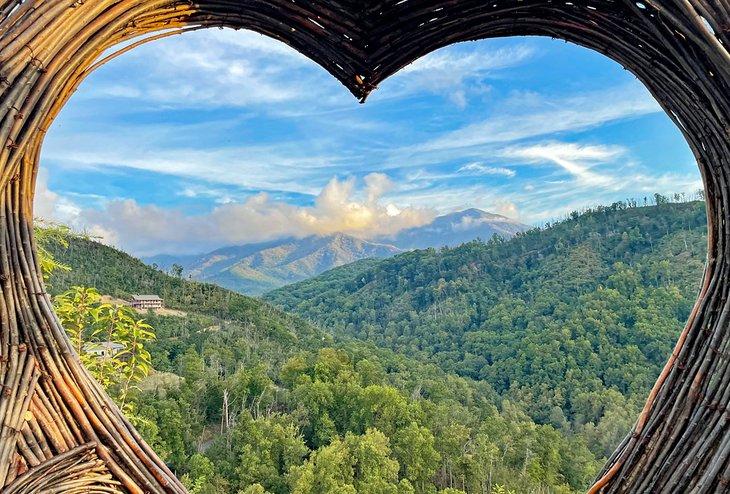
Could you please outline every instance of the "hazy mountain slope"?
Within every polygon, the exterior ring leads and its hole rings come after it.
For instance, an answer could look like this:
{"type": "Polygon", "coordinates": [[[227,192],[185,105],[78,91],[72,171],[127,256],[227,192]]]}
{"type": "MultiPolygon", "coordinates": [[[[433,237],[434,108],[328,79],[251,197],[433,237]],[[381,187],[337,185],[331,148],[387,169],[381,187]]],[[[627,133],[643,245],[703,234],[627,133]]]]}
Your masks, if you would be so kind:
{"type": "Polygon", "coordinates": [[[314,276],[324,271],[365,258],[375,257],[380,258],[389,257],[403,251],[392,246],[365,241],[343,234],[337,234],[328,236],[312,236],[300,239],[289,239],[280,241],[223,248],[182,264],[186,274],[197,280],[213,283],[239,292],[253,295],[314,276]]]}
{"type": "Polygon", "coordinates": [[[437,217],[431,224],[402,231],[392,239],[383,237],[373,241],[362,240],[342,233],[324,236],[311,236],[300,239],[291,238],[266,242],[221,248],[207,254],[187,256],[163,255],[142,258],[144,262],[168,271],[175,264],[183,267],[185,276],[201,281],[210,282],[244,294],[255,295],[320,274],[325,271],[365,258],[387,258],[404,251],[419,248],[454,246],[479,238],[487,240],[496,234],[508,239],[518,232],[525,231],[528,227],[505,217],[474,209],[437,217]]]}
{"type": "Polygon", "coordinates": [[[175,263],[185,266],[196,261],[200,258],[200,255],[181,255],[181,256],[169,254],[158,254],[158,255],[143,257],[141,259],[144,263],[148,265],[164,271],[169,271],[175,263]]]}
{"type": "Polygon", "coordinates": [[[510,239],[514,234],[528,230],[530,227],[504,216],[486,212],[474,208],[437,217],[432,223],[419,227],[407,229],[400,232],[392,238],[384,237],[379,240],[407,250],[427,248],[431,247],[438,248],[445,246],[454,247],[478,238],[487,241],[495,235],[510,239]]]}

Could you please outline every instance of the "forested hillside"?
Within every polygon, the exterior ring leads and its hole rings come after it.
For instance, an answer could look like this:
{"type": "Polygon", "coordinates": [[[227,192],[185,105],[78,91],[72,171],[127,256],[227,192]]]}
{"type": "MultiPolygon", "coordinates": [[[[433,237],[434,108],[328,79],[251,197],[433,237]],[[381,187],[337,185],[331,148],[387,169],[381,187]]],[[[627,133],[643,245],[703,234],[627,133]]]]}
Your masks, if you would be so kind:
{"type": "Polygon", "coordinates": [[[574,430],[595,438],[591,446],[596,455],[606,454],[631,423],[670,352],[694,302],[702,273],[706,247],[706,220],[704,203],[665,203],[656,206],[644,207],[622,203],[574,214],[565,221],[521,234],[510,240],[475,241],[453,249],[413,251],[384,261],[357,263],[269,293],[265,298],[345,338],[354,337],[437,365],[448,372],[491,384],[497,393],[522,405],[534,421],[565,430],[574,430]]]}
{"type": "Polygon", "coordinates": [[[520,404],[502,399],[489,384],[445,371],[439,367],[358,341],[334,343],[323,331],[266,303],[216,287],[167,276],[118,251],[87,240],[74,239],[67,248],[52,248],[57,260],[70,266],[72,271],[55,270],[49,281],[53,293],[60,293],[74,285],[96,286],[102,293],[122,298],[134,293],[155,293],[165,298],[166,306],[185,311],[170,316],[151,312],[142,315],[153,328],[158,340],[147,344],[156,373],[149,377],[131,402],[137,427],[194,494],[445,493],[569,493],[584,490],[602,462],[594,453],[597,437],[537,424],[526,415],[520,404]]]}
{"type": "Polygon", "coordinates": [[[315,344],[324,336],[309,324],[269,305],[212,284],[204,283],[173,277],[152,268],[125,253],[90,240],[73,239],[66,248],[56,244],[50,249],[57,260],[71,267],[69,271],[59,270],[54,273],[49,291],[54,294],[75,285],[97,288],[103,294],[127,300],[133,294],[157,294],[165,300],[165,306],[173,309],[192,310],[196,313],[237,322],[253,328],[259,335],[276,341],[287,347],[294,345],[315,344]]]}

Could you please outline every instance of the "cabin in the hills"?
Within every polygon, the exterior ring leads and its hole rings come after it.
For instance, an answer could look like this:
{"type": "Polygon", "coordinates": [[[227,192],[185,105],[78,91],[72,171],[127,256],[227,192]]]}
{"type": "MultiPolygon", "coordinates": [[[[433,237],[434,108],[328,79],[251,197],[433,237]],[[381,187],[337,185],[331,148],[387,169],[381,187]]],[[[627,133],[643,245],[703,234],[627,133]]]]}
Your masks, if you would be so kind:
{"type": "Polygon", "coordinates": [[[162,309],[164,306],[164,300],[156,295],[133,295],[130,302],[131,307],[137,310],[153,310],[162,309]]]}
{"type": "Polygon", "coordinates": [[[124,350],[125,346],[121,344],[113,342],[89,342],[84,345],[84,352],[92,354],[101,357],[112,357],[116,355],[123,350],[124,350]]]}

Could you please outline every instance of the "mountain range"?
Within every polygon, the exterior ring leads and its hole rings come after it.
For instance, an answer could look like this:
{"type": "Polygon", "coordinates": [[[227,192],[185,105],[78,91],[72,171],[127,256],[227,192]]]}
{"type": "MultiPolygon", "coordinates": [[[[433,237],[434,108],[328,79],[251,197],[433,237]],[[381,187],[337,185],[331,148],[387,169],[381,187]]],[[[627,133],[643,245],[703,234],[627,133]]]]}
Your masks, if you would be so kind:
{"type": "Polygon", "coordinates": [[[182,267],[184,275],[190,278],[215,284],[241,293],[255,295],[312,277],[333,268],[368,258],[387,258],[408,250],[428,248],[454,247],[477,238],[487,240],[496,234],[508,239],[530,227],[503,216],[474,209],[470,209],[437,217],[430,224],[404,230],[391,237],[382,237],[366,240],[342,233],[321,236],[315,235],[302,238],[288,238],[267,242],[225,247],[205,254],[187,256],[161,255],[143,258],[143,262],[168,271],[176,264],[182,267]]]}
{"type": "MultiPolygon", "coordinates": [[[[57,261],[72,270],[55,270],[47,284],[50,293],[59,294],[75,286],[95,287],[102,293],[121,300],[140,293],[159,294],[167,306],[186,315],[149,312],[143,315],[158,338],[146,345],[157,371],[134,399],[140,417],[152,425],[142,431],[174,470],[212,487],[204,493],[267,492],[320,492],[298,488],[312,471],[344,472],[374,464],[362,461],[373,456],[386,468],[387,482],[411,486],[397,474],[419,471],[420,492],[481,492],[484,485],[507,486],[499,492],[585,492],[603,463],[632,426],[691,311],[702,276],[707,243],[705,204],[693,203],[638,207],[617,203],[609,207],[599,207],[501,242],[471,242],[456,248],[415,250],[385,259],[363,259],[253,299],[210,284],[171,277],[119,251],[81,237],[48,248],[57,261]],[[236,406],[230,430],[221,428],[221,410],[226,396],[236,406]]],[[[349,493],[361,491],[347,483],[349,493]]]]}

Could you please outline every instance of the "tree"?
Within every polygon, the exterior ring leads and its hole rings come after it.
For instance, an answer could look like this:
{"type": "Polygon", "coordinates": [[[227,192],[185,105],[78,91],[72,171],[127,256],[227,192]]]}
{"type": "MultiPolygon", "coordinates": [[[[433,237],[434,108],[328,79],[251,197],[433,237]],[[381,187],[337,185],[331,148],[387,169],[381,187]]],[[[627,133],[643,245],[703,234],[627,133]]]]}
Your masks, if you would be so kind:
{"type": "Polygon", "coordinates": [[[413,422],[394,434],[393,439],[395,455],[402,467],[402,476],[410,481],[419,493],[425,491],[430,479],[436,472],[440,457],[434,446],[434,437],[428,429],[413,422]]]}
{"type": "Polygon", "coordinates": [[[183,274],[184,268],[181,264],[173,263],[170,269],[171,274],[176,278],[181,279],[183,274]]]}
{"type": "Polygon", "coordinates": [[[288,417],[275,414],[269,418],[254,418],[247,412],[238,417],[238,421],[228,433],[221,436],[214,442],[207,454],[219,467],[219,471],[230,481],[234,489],[243,490],[257,483],[273,494],[288,494],[288,486],[285,476],[291,468],[300,465],[309,452],[300,433],[288,417]]]}
{"type": "Polygon", "coordinates": [[[354,479],[353,484],[359,494],[382,494],[391,493],[395,494],[399,492],[397,484],[398,480],[399,466],[398,462],[390,457],[391,452],[388,439],[380,430],[369,428],[364,435],[359,436],[349,433],[345,437],[344,441],[349,450],[354,463],[354,479]]]}
{"type": "Polygon", "coordinates": [[[135,318],[136,313],[128,307],[104,303],[100,294],[93,288],[76,287],[54,298],[54,306],[59,317],[83,363],[122,409],[128,412],[133,411],[129,398],[134,391],[138,390],[137,384],[148,375],[152,367],[149,352],[145,349],[144,344],[155,339],[151,326],[140,319],[135,318]]]}
{"type": "Polygon", "coordinates": [[[413,489],[407,480],[398,481],[399,466],[397,461],[390,456],[389,440],[383,433],[374,429],[369,429],[364,435],[346,434],[344,439],[335,439],[332,443],[317,450],[303,465],[292,468],[289,477],[292,494],[412,494],[413,489]]]}

